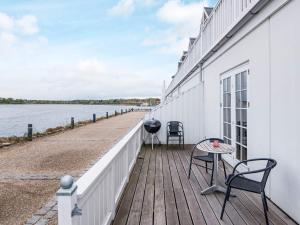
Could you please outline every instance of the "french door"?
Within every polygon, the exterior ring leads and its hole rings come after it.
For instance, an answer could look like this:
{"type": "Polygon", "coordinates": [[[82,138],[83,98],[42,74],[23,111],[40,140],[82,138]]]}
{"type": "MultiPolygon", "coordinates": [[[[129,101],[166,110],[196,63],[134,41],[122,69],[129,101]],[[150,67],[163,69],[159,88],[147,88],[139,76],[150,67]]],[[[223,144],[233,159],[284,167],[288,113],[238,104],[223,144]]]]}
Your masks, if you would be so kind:
{"type": "Polygon", "coordinates": [[[238,68],[228,72],[222,75],[221,80],[221,100],[222,98],[221,107],[222,135],[225,143],[229,144],[235,147],[236,151],[231,158],[232,162],[246,160],[248,148],[247,147],[247,121],[248,99],[248,80],[249,70],[246,65],[238,68]]]}

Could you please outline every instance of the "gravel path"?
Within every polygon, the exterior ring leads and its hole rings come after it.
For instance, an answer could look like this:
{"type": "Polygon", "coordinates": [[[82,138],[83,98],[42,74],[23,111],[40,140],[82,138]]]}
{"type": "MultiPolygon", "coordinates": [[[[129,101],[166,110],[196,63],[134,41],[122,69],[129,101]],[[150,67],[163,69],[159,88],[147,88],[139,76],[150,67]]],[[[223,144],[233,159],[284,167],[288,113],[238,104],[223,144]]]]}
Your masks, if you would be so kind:
{"type": "MultiPolygon", "coordinates": [[[[144,112],[134,112],[114,117],[81,127],[51,136],[35,139],[34,141],[5,148],[0,150],[0,225],[15,225],[24,224],[28,218],[52,197],[58,188],[58,178],[63,175],[70,174],[76,177],[80,175],[83,171],[94,163],[97,158],[102,155],[115,143],[131,129],[144,116],[144,112]]],[[[55,225],[55,219],[50,223],[55,225]]]]}

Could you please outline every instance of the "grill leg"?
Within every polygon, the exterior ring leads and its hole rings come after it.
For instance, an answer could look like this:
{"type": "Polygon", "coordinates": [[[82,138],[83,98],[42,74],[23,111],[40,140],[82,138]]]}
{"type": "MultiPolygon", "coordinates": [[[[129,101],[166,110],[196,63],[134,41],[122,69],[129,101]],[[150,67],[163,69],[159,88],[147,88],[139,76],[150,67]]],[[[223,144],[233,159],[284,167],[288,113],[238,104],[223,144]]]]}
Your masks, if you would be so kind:
{"type": "Polygon", "coordinates": [[[152,139],[152,149],[153,151],[153,146],[154,138],[154,134],[151,135],[152,139]]]}

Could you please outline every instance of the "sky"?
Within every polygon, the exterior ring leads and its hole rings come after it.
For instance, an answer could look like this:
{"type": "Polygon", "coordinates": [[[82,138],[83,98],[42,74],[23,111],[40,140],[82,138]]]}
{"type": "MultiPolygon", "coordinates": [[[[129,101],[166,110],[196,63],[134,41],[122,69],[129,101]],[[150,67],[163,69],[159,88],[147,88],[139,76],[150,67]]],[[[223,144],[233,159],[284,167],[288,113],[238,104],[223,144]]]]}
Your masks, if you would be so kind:
{"type": "Polygon", "coordinates": [[[198,35],[203,6],[213,6],[217,0],[54,0],[49,1],[33,0],[1,0],[0,5],[0,97],[7,97],[33,99],[96,99],[146,97],[160,97],[163,81],[170,82],[171,76],[176,73],[178,60],[183,50],[187,49],[189,37],[194,37],[198,35]]]}

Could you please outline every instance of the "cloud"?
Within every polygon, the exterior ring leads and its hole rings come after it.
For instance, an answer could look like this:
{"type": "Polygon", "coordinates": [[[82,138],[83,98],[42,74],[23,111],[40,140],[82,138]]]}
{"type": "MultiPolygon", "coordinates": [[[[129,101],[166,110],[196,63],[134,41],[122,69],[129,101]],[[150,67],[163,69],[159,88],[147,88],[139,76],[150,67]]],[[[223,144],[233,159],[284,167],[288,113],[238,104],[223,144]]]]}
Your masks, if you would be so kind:
{"type": "Polygon", "coordinates": [[[9,17],[7,14],[0,12],[0,29],[7,30],[11,30],[14,26],[14,22],[13,18],[9,17]]]}
{"type": "Polygon", "coordinates": [[[142,6],[150,6],[156,1],[154,0],[119,0],[119,2],[110,9],[109,8],[108,14],[112,16],[126,16],[130,15],[135,11],[137,7],[142,6]]]}
{"type": "Polygon", "coordinates": [[[85,73],[89,75],[101,75],[101,73],[105,72],[105,67],[104,63],[94,58],[95,59],[89,59],[83,60],[78,63],[78,68],[81,73],[85,73]]]}
{"type": "Polygon", "coordinates": [[[185,48],[187,48],[189,37],[193,37],[198,35],[199,31],[201,18],[204,7],[208,5],[208,1],[202,1],[191,3],[183,3],[183,1],[177,0],[170,0],[165,3],[156,13],[157,19],[168,26],[169,28],[162,30],[155,30],[151,32],[152,34],[146,39],[142,42],[142,45],[155,47],[157,51],[164,53],[173,54],[180,55],[185,48]]]}
{"type": "Polygon", "coordinates": [[[20,55],[25,57],[26,53],[30,53],[41,46],[45,46],[48,42],[48,39],[42,35],[39,34],[39,30],[37,18],[33,15],[24,15],[18,18],[15,18],[4,13],[0,11],[0,58],[6,59],[9,57],[20,55]]]}
{"type": "Polygon", "coordinates": [[[109,10],[109,14],[113,16],[120,16],[129,15],[134,11],[135,7],[135,1],[133,0],[120,0],[118,3],[109,10]]]}
{"type": "Polygon", "coordinates": [[[20,18],[21,19],[16,20],[16,26],[20,28],[20,29],[24,34],[31,35],[35,34],[39,32],[39,29],[37,25],[37,18],[35,16],[31,15],[26,15],[20,18]]]}
{"type": "Polygon", "coordinates": [[[17,37],[13,34],[7,32],[3,32],[1,33],[0,34],[0,43],[5,44],[3,45],[9,46],[14,45],[12,44],[16,43],[17,39],[17,37]]]}

